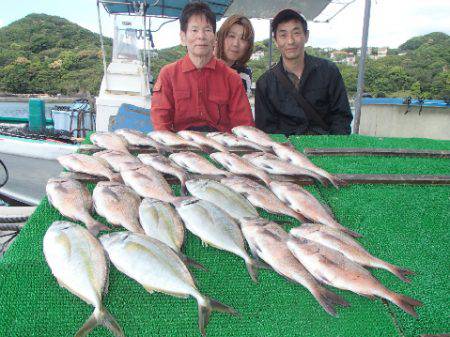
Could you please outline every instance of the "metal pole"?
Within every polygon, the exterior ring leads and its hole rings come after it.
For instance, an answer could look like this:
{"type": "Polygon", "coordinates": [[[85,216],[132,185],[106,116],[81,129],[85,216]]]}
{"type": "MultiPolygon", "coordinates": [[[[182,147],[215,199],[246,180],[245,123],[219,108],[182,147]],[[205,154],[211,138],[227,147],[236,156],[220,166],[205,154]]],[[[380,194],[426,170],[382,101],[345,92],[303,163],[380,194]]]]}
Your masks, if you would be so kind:
{"type": "Polygon", "coordinates": [[[368,37],[369,24],[370,18],[371,0],[365,0],[365,7],[364,20],[362,40],[361,54],[359,62],[358,79],[357,88],[357,93],[355,101],[355,112],[354,125],[353,130],[355,134],[359,134],[360,121],[361,113],[361,103],[364,86],[365,64],[367,51],[368,37]]]}
{"type": "Polygon", "coordinates": [[[100,13],[100,3],[101,2],[97,1],[97,8],[99,27],[100,37],[102,54],[103,66],[104,70],[105,82],[105,89],[108,90],[107,71],[106,59],[104,45],[103,39],[102,28],[100,13]]]}
{"type": "Polygon", "coordinates": [[[273,49],[272,36],[272,32],[271,27],[272,21],[270,18],[269,23],[269,60],[268,69],[270,69],[272,65],[272,53],[273,49]]]}

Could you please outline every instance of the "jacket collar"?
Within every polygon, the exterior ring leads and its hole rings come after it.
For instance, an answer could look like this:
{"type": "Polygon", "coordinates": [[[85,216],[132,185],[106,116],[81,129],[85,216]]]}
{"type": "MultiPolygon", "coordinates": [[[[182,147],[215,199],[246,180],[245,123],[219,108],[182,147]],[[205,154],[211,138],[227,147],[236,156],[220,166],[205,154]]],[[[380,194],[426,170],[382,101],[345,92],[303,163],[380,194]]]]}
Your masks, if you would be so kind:
{"type": "MultiPolygon", "coordinates": [[[[182,68],[182,72],[189,72],[197,69],[193,63],[192,62],[188,54],[186,54],[185,57],[182,58],[181,63],[182,68]]],[[[217,61],[217,60],[214,55],[211,59],[202,69],[210,69],[215,70],[217,61]]]]}
{"type": "MultiPolygon", "coordinates": [[[[305,64],[303,72],[301,77],[300,84],[301,86],[312,71],[313,72],[316,68],[317,68],[319,64],[316,58],[309,55],[305,52],[305,64]]],[[[284,69],[282,57],[281,56],[279,62],[273,67],[279,67],[283,72],[287,74],[286,70],[284,69]]]]}

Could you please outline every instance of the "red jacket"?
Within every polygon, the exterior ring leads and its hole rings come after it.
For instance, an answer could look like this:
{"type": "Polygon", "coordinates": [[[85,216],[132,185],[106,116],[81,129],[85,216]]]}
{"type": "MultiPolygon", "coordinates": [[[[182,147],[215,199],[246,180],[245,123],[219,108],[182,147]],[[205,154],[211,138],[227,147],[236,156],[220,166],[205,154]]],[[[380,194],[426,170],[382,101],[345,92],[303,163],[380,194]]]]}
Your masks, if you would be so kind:
{"type": "Polygon", "coordinates": [[[193,127],[210,126],[222,132],[230,132],[233,127],[241,125],[254,126],[250,105],[239,75],[224,63],[214,57],[201,69],[197,69],[187,54],[185,57],[171,64],[164,66],[161,70],[153,91],[151,111],[151,118],[155,130],[170,130],[175,132],[193,127]]]}

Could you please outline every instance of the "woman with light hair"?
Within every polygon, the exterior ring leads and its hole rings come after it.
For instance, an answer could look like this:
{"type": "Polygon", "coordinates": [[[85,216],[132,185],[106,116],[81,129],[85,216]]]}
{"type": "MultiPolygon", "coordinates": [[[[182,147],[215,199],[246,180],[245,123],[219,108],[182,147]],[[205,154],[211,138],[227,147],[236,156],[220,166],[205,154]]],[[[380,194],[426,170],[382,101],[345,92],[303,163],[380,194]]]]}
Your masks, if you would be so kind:
{"type": "Polygon", "coordinates": [[[217,33],[216,57],[224,61],[230,67],[238,72],[242,79],[246,93],[250,94],[251,90],[252,76],[252,71],[247,65],[248,62],[253,51],[254,43],[254,30],[250,21],[247,17],[240,15],[232,15],[225,20],[217,33]]]}

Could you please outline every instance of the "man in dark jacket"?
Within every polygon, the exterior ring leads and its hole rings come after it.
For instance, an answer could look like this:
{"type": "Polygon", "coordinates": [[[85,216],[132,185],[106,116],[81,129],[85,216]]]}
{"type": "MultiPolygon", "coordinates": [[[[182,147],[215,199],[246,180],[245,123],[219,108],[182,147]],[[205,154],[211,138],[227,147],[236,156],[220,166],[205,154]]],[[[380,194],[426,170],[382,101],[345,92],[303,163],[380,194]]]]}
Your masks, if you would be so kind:
{"type": "Polygon", "coordinates": [[[258,128],[268,133],[278,133],[288,135],[313,134],[351,134],[350,124],[352,117],[346,91],[341,74],[335,64],[327,60],[311,56],[305,53],[305,45],[308,40],[309,34],[305,18],[295,10],[285,9],[277,14],[272,21],[272,31],[277,47],[281,54],[281,59],[274,67],[263,74],[257,82],[255,104],[255,123],[258,128]]]}

